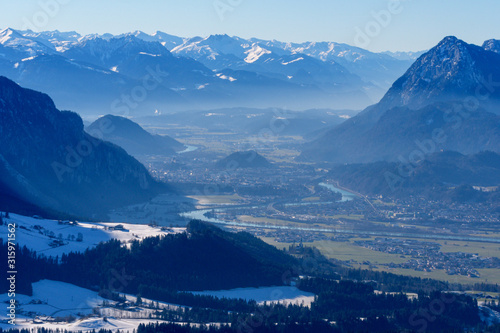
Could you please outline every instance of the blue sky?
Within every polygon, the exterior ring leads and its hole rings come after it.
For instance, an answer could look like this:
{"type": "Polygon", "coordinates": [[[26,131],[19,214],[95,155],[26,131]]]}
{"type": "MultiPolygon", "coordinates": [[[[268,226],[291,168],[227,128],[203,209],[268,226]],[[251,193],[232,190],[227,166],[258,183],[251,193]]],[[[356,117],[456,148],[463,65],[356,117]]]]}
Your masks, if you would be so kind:
{"type": "Polygon", "coordinates": [[[77,31],[83,34],[109,32],[114,34],[137,30],[151,33],[158,30],[185,37],[200,36],[221,33],[243,37],[254,37],[287,41],[335,41],[363,47],[373,51],[416,51],[431,48],[445,36],[454,35],[470,43],[481,44],[484,40],[492,38],[500,39],[500,27],[497,22],[500,11],[500,0],[483,0],[479,1],[461,0],[316,0],[308,1],[286,0],[75,0],[4,0],[0,9],[0,21],[3,27],[22,28],[31,27],[41,31],[46,30],[77,31]]]}

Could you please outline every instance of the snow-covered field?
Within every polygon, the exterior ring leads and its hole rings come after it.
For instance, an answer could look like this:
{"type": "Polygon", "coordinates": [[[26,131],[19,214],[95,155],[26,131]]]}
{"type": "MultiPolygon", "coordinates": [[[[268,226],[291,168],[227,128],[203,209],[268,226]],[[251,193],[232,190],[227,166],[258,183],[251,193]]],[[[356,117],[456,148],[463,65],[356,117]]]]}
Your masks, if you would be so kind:
{"type": "MultiPolygon", "coordinates": [[[[102,303],[104,299],[98,296],[97,292],[75,286],[71,284],[60,282],[47,280],[43,280],[32,284],[33,290],[33,296],[29,296],[17,294],[15,298],[19,305],[18,312],[30,313],[38,315],[57,317],[63,317],[71,315],[76,316],[80,314],[86,315],[91,314],[94,307],[102,303]]],[[[0,302],[4,303],[9,301],[8,294],[2,294],[0,297],[0,302]]],[[[0,312],[0,318],[6,319],[5,313],[0,312]]]]}
{"type": "Polygon", "coordinates": [[[125,243],[134,239],[142,239],[148,237],[167,234],[184,232],[185,228],[167,228],[153,227],[141,224],[111,223],[92,223],[80,222],[76,225],[66,224],[60,224],[59,221],[40,219],[13,214],[11,214],[9,219],[4,218],[4,225],[0,227],[0,238],[6,240],[8,233],[7,223],[16,223],[16,242],[21,246],[25,246],[40,253],[49,256],[60,256],[64,253],[75,252],[81,252],[88,248],[111,239],[117,239],[125,243]],[[114,229],[118,225],[123,225],[123,230],[114,229]],[[79,235],[81,236],[81,241],[78,241],[79,235]]]}
{"type": "Polygon", "coordinates": [[[78,320],[72,323],[48,323],[34,324],[32,319],[22,320],[18,321],[15,326],[0,323],[0,327],[5,330],[13,328],[20,329],[28,329],[41,328],[64,331],[77,332],[92,332],[93,330],[97,331],[103,329],[115,331],[119,330],[122,332],[134,332],[141,323],[144,324],[160,322],[165,322],[160,320],[136,319],[127,319],[107,318],[106,320],[102,318],[90,318],[78,320]]]}
{"type": "MultiPolygon", "coordinates": [[[[0,311],[0,328],[5,330],[13,328],[21,329],[43,328],[86,332],[103,328],[114,331],[118,330],[131,332],[142,323],[154,323],[163,321],[155,319],[147,319],[155,310],[139,306],[132,306],[136,301],[136,296],[126,295],[130,308],[126,309],[120,309],[111,306],[117,303],[101,298],[96,292],[70,284],[56,281],[43,280],[33,284],[33,296],[16,294],[17,307],[15,327],[9,323],[6,311],[0,311]],[[71,323],[67,322],[55,322],[54,318],[72,316],[79,319],[71,323]],[[97,306],[101,316],[89,316],[97,306]],[[103,301],[107,301],[107,305],[103,307],[103,301]],[[81,318],[83,314],[87,318],[81,318]]],[[[162,309],[176,310],[178,306],[162,302],[154,302],[162,309]]],[[[1,294],[0,303],[6,305],[10,299],[7,294],[1,294]]],[[[153,300],[143,299],[143,303],[149,303],[153,300]]]]}
{"type": "Polygon", "coordinates": [[[295,287],[291,286],[280,286],[278,287],[243,288],[239,288],[230,290],[212,291],[194,292],[192,294],[213,296],[219,298],[241,299],[248,300],[253,300],[262,305],[264,302],[273,303],[292,304],[309,306],[314,300],[314,294],[302,291],[295,287]]]}
{"type": "Polygon", "coordinates": [[[479,314],[482,321],[487,323],[488,325],[492,325],[500,323],[500,313],[491,309],[488,307],[479,305],[479,314]]]}

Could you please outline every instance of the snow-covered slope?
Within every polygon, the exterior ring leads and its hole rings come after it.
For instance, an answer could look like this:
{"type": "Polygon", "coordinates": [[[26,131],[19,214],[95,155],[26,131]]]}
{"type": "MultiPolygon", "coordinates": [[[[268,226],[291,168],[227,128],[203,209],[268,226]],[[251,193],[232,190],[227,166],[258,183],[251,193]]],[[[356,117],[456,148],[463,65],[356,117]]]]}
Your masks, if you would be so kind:
{"type": "Polygon", "coordinates": [[[0,227],[0,238],[7,239],[8,231],[7,224],[16,223],[16,242],[21,246],[25,246],[39,253],[49,256],[60,256],[64,253],[75,252],[82,252],[89,247],[93,247],[100,243],[113,239],[117,239],[121,241],[125,244],[129,241],[153,236],[184,232],[185,228],[162,228],[139,224],[113,223],[92,223],[78,222],[75,224],[68,221],[61,221],[49,220],[23,216],[10,213],[10,219],[4,218],[4,225],[0,227]],[[124,226],[122,227],[114,228],[118,225],[124,226]],[[80,234],[82,241],[78,241],[80,234]]]}
{"type": "Polygon", "coordinates": [[[127,61],[130,57],[143,53],[154,55],[169,56],[170,52],[158,42],[147,42],[132,35],[127,36],[112,38],[108,40],[98,37],[84,37],[80,39],[78,43],[72,46],[65,51],[63,55],[69,58],[98,65],[109,69],[118,65],[123,62],[127,61]]]}
{"type": "MultiPolygon", "coordinates": [[[[104,329],[116,331],[131,331],[136,329],[140,323],[163,322],[159,320],[137,319],[122,319],[126,317],[130,318],[132,313],[138,317],[147,318],[152,310],[139,307],[135,308],[133,312],[125,311],[112,307],[116,302],[103,299],[97,292],[78,287],[74,285],[57,281],[43,280],[32,284],[33,290],[33,297],[19,294],[16,295],[17,306],[16,329],[31,329],[42,328],[55,330],[79,332],[90,332],[94,330],[104,329]],[[80,318],[73,322],[54,322],[53,318],[63,318],[69,316],[80,318]],[[95,308],[99,308],[100,316],[88,316],[93,314],[95,308]],[[104,300],[108,306],[102,307],[104,300]]],[[[11,329],[12,325],[7,323],[8,318],[3,310],[0,314],[0,328],[6,330],[11,329]]],[[[8,294],[0,294],[0,303],[4,304],[10,301],[8,294]]],[[[160,302],[159,307],[174,307],[160,302]]],[[[132,296],[126,297],[134,303],[136,298],[132,296]]]]}
{"type": "Polygon", "coordinates": [[[57,30],[53,31],[38,32],[34,32],[30,30],[26,31],[19,31],[22,35],[26,37],[35,38],[38,40],[44,41],[44,44],[49,45],[53,45],[58,52],[62,52],[71,46],[78,43],[80,38],[83,37],[75,31],[65,32],[61,32],[57,30]]]}
{"type": "Polygon", "coordinates": [[[133,32],[116,36],[118,37],[133,36],[142,40],[150,42],[159,42],[165,47],[169,50],[171,50],[176,47],[184,43],[184,38],[172,35],[159,31],[155,32],[154,34],[150,35],[141,31],[135,31],[133,32]]]}
{"type": "MultiPolygon", "coordinates": [[[[54,317],[57,316],[62,317],[71,315],[75,316],[79,313],[84,314],[92,314],[92,308],[102,303],[105,300],[99,296],[96,292],[70,284],[56,281],[42,280],[32,284],[33,292],[33,296],[20,295],[16,295],[16,299],[23,312],[32,312],[38,315],[50,316],[54,317]]],[[[9,300],[8,294],[2,294],[0,297],[0,304],[9,300]]]]}
{"type": "Polygon", "coordinates": [[[44,43],[44,41],[35,37],[24,36],[19,32],[13,29],[8,28],[0,31],[0,45],[11,50],[11,55],[18,55],[18,57],[24,57],[22,58],[30,57],[42,54],[52,54],[56,52],[55,47],[49,43],[44,43]]]}
{"type": "MultiPolygon", "coordinates": [[[[184,40],[183,44],[172,49],[172,53],[196,59],[211,69],[220,70],[224,68],[241,69],[265,72],[274,61],[283,57],[294,57],[306,56],[317,60],[327,68],[333,64],[344,66],[344,72],[349,72],[358,76],[366,82],[378,86],[380,90],[374,97],[377,101],[395,79],[404,73],[415,59],[408,55],[406,59],[401,55],[394,57],[388,54],[376,53],[342,43],[323,42],[287,43],[275,40],[269,41],[254,38],[246,39],[224,35],[214,35],[205,38],[197,37],[184,40]],[[245,66],[251,64],[255,66],[245,66]]],[[[322,71],[312,70],[304,61],[302,70],[307,73],[318,73],[322,71]]],[[[335,73],[330,73],[333,81],[336,77],[335,73]]],[[[286,76],[294,76],[290,74],[286,76]]]]}

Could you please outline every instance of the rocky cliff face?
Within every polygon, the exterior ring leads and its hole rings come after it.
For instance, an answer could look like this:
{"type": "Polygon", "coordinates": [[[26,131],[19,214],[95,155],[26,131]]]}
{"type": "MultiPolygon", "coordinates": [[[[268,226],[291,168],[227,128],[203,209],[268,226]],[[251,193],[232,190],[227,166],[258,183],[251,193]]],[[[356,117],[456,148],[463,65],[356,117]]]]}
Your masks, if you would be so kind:
{"type": "MultiPolygon", "coordinates": [[[[445,38],[435,47],[420,57],[402,77],[398,79],[380,102],[385,109],[396,106],[408,106],[414,109],[439,101],[447,101],[455,99],[463,99],[469,96],[475,96],[478,89],[482,89],[488,82],[500,82],[500,55],[493,52],[487,52],[484,48],[468,43],[451,36],[445,38]]],[[[498,100],[500,96],[500,90],[489,91],[489,98],[498,100]]]]}
{"type": "Polygon", "coordinates": [[[500,40],[491,39],[486,41],[485,41],[482,46],[485,50],[492,51],[496,53],[500,53],[500,40]]]}

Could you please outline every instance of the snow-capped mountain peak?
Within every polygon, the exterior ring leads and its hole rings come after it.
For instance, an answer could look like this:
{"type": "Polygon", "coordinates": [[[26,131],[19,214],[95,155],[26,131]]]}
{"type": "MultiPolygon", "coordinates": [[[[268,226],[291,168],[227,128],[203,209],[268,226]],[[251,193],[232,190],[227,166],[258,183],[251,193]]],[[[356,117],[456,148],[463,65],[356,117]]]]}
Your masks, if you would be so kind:
{"type": "Polygon", "coordinates": [[[136,30],[136,31],[128,33],[121,35],[116,36],[118,37],[122,37],[133,36],[137,38],[141,39],[145,41],[158,41],[152,36],[151,35],[139,30],[136,30]]]}
{"type": "Polygon", "coordinates": [[[20,53],[21,53],[23,57],[30,56],[34,56],[40,54],[50,54],[55,52],[54,46],[49,43],[44,43],[44,41],[39,39],[27,36],[23,36],[19,31],[9,28],[0,31],[0,45],[11,48],[20,53]]]}
{"type": "Polygon", "coordinates": [[[155,40],[159,42],[165,47],[169,50],[171,50],[176,47],[183,44],[185,39],[185,38],[180,37],[168,34],[164,32],[158,31],[157,31],[151,36],[156,39],[155,40]]]}
{"type": "MultiPolygon", "coordinates": [[[[337,101],[340,92],[352,92],[357,96],[356,103],[351,104],[349,94],[344,94],[347,107],[361,108],[379,100],[395,79],[403,74],[411,64],[413,60],[398,60],[386,54],[378,54],[344,44],[329,42],[312,42],[296,43],[252,38],[248,39],[223,34],[204,37],[182,38],[159,31],[151,34],[139,30],[116,36],[109,34],[97,34],[82,36],[75,32],[48,31],[44,32],[6,30],[1,32],[0,59],[6,59],[3,63],[5,73],[12,72],[12,77],[19,82],[29,83],[27,73],[35,73],[41,66],[51,72],[70,63],[62,61],[67,58],[71,63],[73,70],[94,76],[98,73],[107,76],[103,81],[114,80],[120,85],[129,84],[130,79],[139,79],[149,74],[145,69],[158,68],[170,74],[164,84],[181,96],[188,87],[208,87],[205,91],[217,92],[221,96],[236,96],[233,89],[243,89],[246,84],[261,85],[263,81],[270,86],[288,89],[306,90],[308,96],[315,94],[323,96],[314,100],[315,106],[330,105],[330,99],[337,101]],[[50,57],[32,57],[50,54],[50,57]]],[[[51,93],[56,97],[60,89],[54,89],[51,93]]],[[[75,109],[73,100],[65,99],[75,109]]],[[[81,101],[75,105],[82,105],[81,101]]]]}
{"type": "Polygon", "coordinates": [[[16,31],[10,28],[7,28],[1,31],[0,32],[0,43],[3,44],[13,38],[22,38],[22,35],[20,34],[16,31]]]}
{"type": "Polygon", "coordinates": [[[253,63],[259,59],[264,55],[267,54],[271,54],[271,51],[264,49],[257,44],[254,43],[250,49],[244,52],[248,56],[243,60],[248,63],[253,63]]]}
{"type": "Polygon", "coordinates": [[[169,56],[170,52],[157,41],[152,42],[148,42],[138,38],[132,34],[128,34],[120,37],[115,37],[107,40],[95,35],[85,37],[80,39],[79,43],[72,46],[63,53],[67,57],[91,63],[97,63],[108,68],[116,67],[118,63],[127,59],[131,56],[143,53],[149,54],[169,56]]]}

